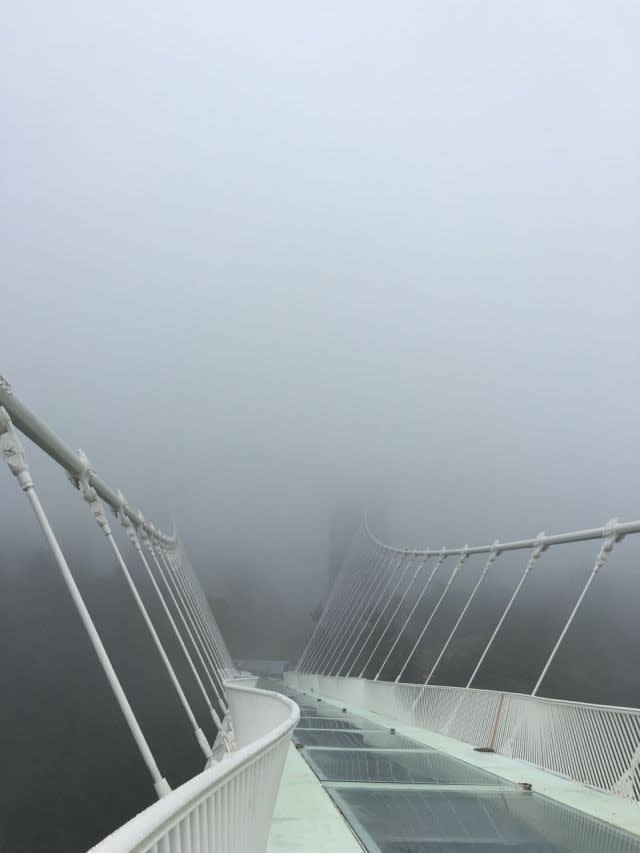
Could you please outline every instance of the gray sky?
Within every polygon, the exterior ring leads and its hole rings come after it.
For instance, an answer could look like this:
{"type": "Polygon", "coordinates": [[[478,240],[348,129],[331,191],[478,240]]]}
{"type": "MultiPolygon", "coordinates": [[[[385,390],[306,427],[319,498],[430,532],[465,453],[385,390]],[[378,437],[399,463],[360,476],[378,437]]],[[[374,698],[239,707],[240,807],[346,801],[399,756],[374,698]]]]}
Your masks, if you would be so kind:
{"type": "MultiPolygon", "coordinates": [[[[376,499],[389,508],[391,538],[413,544],[459,544],[604,524],[612,515],[638,518],[638,478],[639,168],[638,5],[633,2],[297,2],[267,3],[17,3],[5,7],[0,72],[5,123],[2,138],[2,370],[22,397],[73,445],[85,449],[102,475],[154,517],[164,522],[171,501],[184,537],[199,553],[236,554],[278,577],[296,577],[300,594],[312,600],[325,581],[326,517],[333,506],[376,499]]],[[[8,476],[0,478],[3,506],[18,500],[8,476]]]]}

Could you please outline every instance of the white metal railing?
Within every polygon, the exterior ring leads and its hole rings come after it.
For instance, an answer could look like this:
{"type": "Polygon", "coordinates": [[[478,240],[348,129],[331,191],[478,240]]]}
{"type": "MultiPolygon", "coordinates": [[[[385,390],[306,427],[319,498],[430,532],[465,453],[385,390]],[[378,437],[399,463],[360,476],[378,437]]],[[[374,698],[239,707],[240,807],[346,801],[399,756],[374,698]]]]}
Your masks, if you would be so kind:
{"type": "Polygon", "coordinates": [[[48,426],[16,398],[9,384],[0,376],[0,455],[30,504],[55,564],[63,579],[100,664],[146,766],[160,800],[94,848],[104,851],[156,851],[164,853],[253,853],[264,848],[287,747],[300,712],[290,700],[276,694],[255,689],[255,679],[241,680],[181,540],[163,533],[94,472],[85,454],[71,450],[48,426]],[[154,756],[116,672],[39,497],[18,432],[28,437],[63,469],[88,506],[89,514],[101,529],[167,672],[168,682],[175,691],[206,762],[205,770],[173,792],[154,756]],[[182,679],[193,678],[219,733],[212,747],[198,720],[153,620],[135,581],[130,560],[116,540],[105,512],[110,506],[133,548],[133,559],[142,566],[188,668],[182,679]]]}
{"type": "Polygon", "coordinates": [[[410,549],[384,544],[371,533],[366,522],[334,587],[321,618],[295,669],[288,677],[292,683],[480,747],[486,747],[578,781],[602,791],[636,802],[640,801],[640,710],[590,704],[539,697],[538,693],[581,606],[612,551],[627,536],[640,533],[640,521],[622,523],[615,517],[604,526],[548,536],[543,531],[533,538],[469,547],[410,549]],[[600,539],[586,580],[528,695],[474,688],[474,682],[525,583],[542,555],[555,547],[600,539]],[[507,551],[524,551],[523,564],[513,591],[500,613],[491,615],[491,634],[483,649],[479,647],[470,677],[462,688],[431,684],[482,584],[500,568],[499,557],[507,551]],[[443,645],[440,640],[424,683],[416,684],[401,681],[417,653],[430,642],[430,627],[457,576],[465,570],[469,556],[485,555],[484,566],[451,626],[443,645]],[[437,593],[432,594],[431,581],[438,572],[446,576],[437,593]],[[409,650],[398,662],[401,640],[409,650]]]}
{"type": "Polygon", "coordinates": [[[237,678],[225,683],[237,747],[237,751],[225,754],[221,761],[182,785],[142,812],[94,847],[91,853],[253,853],[265,849],[280,779],[292,733],[299,719],[299,708],[283,695],[254,688],[255,679],[237,678]]]}
{"type": "Polygon", "coordinates": [[[356,678],[336,677],[291,672],[286,675],[287,683],[306,691],[310,691],[439,733],[478,747],[484,747],[630,801],[640,801],[640,710],[636,709],[559,700],[514,693],[456,687],[388,682],[356,678]]]}
{"type": "Polygon", "coordinates": [[[469,557],[479,554],[487,555],[484,567],[436,659],[424,684],[430,683],[484,581],[495,572],[494,566],[503,553],[522,550],[526,552],[522,575],[499,618],[466,686],[471,687],[509,613],[541,555],[555,547],[585,541],[602,540],[589,575],[561,632],[532,690],[532,696],[537,694],[591,586],[614,547],[627,536],[640,533],[640,521],[622,522],[613,517],[605,526],[552,535],[542,532],[530,539],[501,542],[497,540],[488,545],[418,549],[401,548],[384,544],[371,533],[365,518],[364,534],[359,548],[352,548],[321,617],[296,667],[299,672],[367,677],[367,668],[372,662],[377,670],[374,678],[379,679],[392,653],[414,619],[414,613],[436,573],[443,570],[447,558],[455,558],[444,589],[432,608],[429,616],[418,628],[418,635],[394,680],[400,681],[418,649],[443,601],[469,557]],[[414,603],[399,631],[394,623],[407,599],[407,605],[412,597],[414,603]],[[405,577],[410,579],[402,590],[405,577]]]}

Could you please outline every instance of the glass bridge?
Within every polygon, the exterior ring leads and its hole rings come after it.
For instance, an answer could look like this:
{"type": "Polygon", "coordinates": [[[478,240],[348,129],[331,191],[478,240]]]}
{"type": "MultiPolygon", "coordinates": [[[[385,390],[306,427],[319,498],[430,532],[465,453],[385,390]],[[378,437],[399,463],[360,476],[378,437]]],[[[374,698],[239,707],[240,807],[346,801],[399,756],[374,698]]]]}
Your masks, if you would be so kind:
{"type": "Polygon", "coordinates": [[[293,734],[294,744],[365,850],[375,853],[485,853],[640,853],[640,839],[600,820],[556,802],[515,783],[432,748],[341,707],[278,682],[267,679],[259,685],[286,694],[300,706],[300,721],[293,734]]]}

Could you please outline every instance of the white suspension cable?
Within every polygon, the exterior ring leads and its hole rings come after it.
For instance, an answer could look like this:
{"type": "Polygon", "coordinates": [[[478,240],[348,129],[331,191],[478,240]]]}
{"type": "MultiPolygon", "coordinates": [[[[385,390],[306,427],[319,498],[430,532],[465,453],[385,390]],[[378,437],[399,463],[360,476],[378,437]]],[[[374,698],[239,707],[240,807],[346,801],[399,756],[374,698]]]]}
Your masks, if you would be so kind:
{"type": "Polygon", "coordinates": [[[344,587],[337,598],[332,617],[327,626],[324,637],[320,638],[319,644],[314,656],[309,662],[308,671],[322,672],[334,654],[342,638],[342,634],[354,612],[352,605],[360,589],[360,583],[362,579],[367,577],[370,571],[369,557],[376,551],[375,545],[370,545],[361,555],[361,560],[352,567],[349,577],[345,577],[344,587]]]}
{"type": "Polygon", "coordinates": [[[465,615],[469,608],[479,588],[493,564],[494,564],[500,552],[496,550],[491,552],[476,583],[451,631],[430,672],[422,688],[411,707],[415,708],[420,698],[424,692],[444,655],[465,615]]]}
{"type": "MultiPolygon", "coordinates": [[[[534,548],[528,559],[523,573],[497,624],[474,669],[466,685],[467,690],[470,688],[504,622],[524,583],[540,556],[549,547],[541,544],[534,548]]],[[[544,531],[537,535],[540,539],[544,537],[544,531]]]]}
{"type": "Polygon", "coordinates": [[[353,628],[346,642],[346,653],[343,659],[338,658],[338,663],[334,674],[340,675],[343,669],[347,670],[350,660],[353,661],[358,658],[364,647],[364,643],[358,645],[360,639],[369,626],[371,619],[375,614],[377,605],[381,599],[390,580],[394,576],[397,569],[404,557],[400,556],[396,561],[393,556],[387,562],[383,557],[383,568],[376,581],[371,586],[370,593],[365,599],[363,606],[360,611],[360,615],[356,620],[353,628]],[[352,637],[357,630],[356,638],[352,637]]]}
{"type": "Polygon", "coordinates": [[[189,621],[193,634],[198,641],[200,647],[208,663],[207,669],[214,678],[220,689],[219,695],[224,695],[224,681],[220,675],[218,663],[212,653],[206,640],[203,635],[202,629],[193,612],[192,606],[186,594],[180,574],[176,571],[172,553],[161,547],[158,547],[158,552],[166,568],[167,575],[172,581],[179,600],[189,621]]]}
{"type": "Polygon", "coordinates": [[[342,622],[341,632],[325,665],[325,672],[333,675],[333,667],[337,663],[336,675],[341,671],[344,660],[340,657],[346,648],[346,657],[350,654],[353,648],[350,640],[360,624],[369,602],[369,597],[374,590],[380,574],[384,572],[389,563],[390,558],[380,550],[376,549],[371,560],[367,559],[361,572],[354,583],[351,599],[348,603],[346,615],[342,622]]]}
{"type": "Polygon", "coordinates": [[[334,652],[337,644],[340,640],[344,622],[348,617],[348,612],[352,612],[349,604],[353,599],[355,586],[357,579],[366,569],[369,552],[375,549],[375,545],[369,544],[359,556],[359,560],[353,563],[348,574],[345,574],[342,587],[338,589],[326,625],[321,634],[306,666],[306,671],[313,672],[321,672],[324,668],[325,664],[334,652]]]}
{"type": "Polygon", "coordinates": [[[204,672],[210,683],[219,706],[224,714],[228,713],[228,708],[218,689],[217,685],[211,674],[210,669],[203,657],[199,647],[184,614],[183,609],[176,598],[177,588],[172,588],[173,580],[169,574],[168,568],[163,569],[161,565],[162,555],[161,550],[156,551],[155,545],[145,531],[140,535],[144,545],[152,556],[158,572],[166,587],[175,609],[178,614],[189,639],[192,644],[204,672]]]}
{"type": "Polygon", "coordinates": [[[468,556],[466,552],[463,552],[455,566],[450,576],[440,597],[432,610],[428,619],[412,648],[399,674],[395,679],[396,683],[399,681],[434,617],[446,595],[453,581],[461,569],[468,556]]]}
{"type": "Polygon", "coordinates": [[[326,602],[321,615],[295,667],[296,671],[302,671],[309,652],[315,641],[321,627],[326,628],[325,621],[337,594],[337,590],[342,587],[343,580],[349,572],[354,562],[357,553],[356,544],[361,537],[364,528],[362,526],[354,537],[348,552],[347,558],[343,561],[338,575],[335,579],[329,592],[329,596],[326,602]]]}
{"type": "Polygon", "coordinates": [[[209,627],[204,619],[195,599],[193,592],[188,582],[184,568],[181,563],[178,555],[174,552],[167,552],[166,555],[173,569],[175,575],[182,587],[186,599],[189,603],[193,616],[199,627],[201,637],[208,651],[213,664],[215,667],[219,681],[223,684],[225,679],[222,674],[225,669],[225,666],[218,648],[212,637],[209,627]]]}
{"type": "Polygon", "coordinates": [[[171,612],[152,572],[139,540],[135,527],[129,518],[122,513],[118,517],[125,530],[145,569],[148,578],[159,600],[188,665],[193,675],[211,715],[219,731],[222,729],[222,721],[213,706],[206,690],[171,612]]]}
{"type": "MultiPolygon", "coordinates": [[[[434,577],[443,563],[446,559],[446,554],[441,553],[428,576],[424,585],[408,614],[405,620],[379,671],[376,676],[376,680],[384,668],[410,622],[419,605],[423,599],[434,577]]],[[[394,680],[396,684],[404,671],[404,666],[394,680]]],[[[430,559],[426,556],[426,560],[430,559]]]]}
{"type": "Polygon", "coordinates": [[[617,531],[622,526],[618,524],[618,518],[613,518],[608,523],[605,530],[610,532],[601,547],[595,561],[593,568],[573,609],[532,691],[531,695],[536,696],[541,685],[585,597],[594,579],[606,561],[615,544],[621,542],[626,534],[617,531]]]}
{"type": "MultiPolygon", "coordinates": [[[[358,655],[353,660],[349,671],[346,675],[350,676],[361,656],[365,654],[370,641],[378,625],[381,621],[387,607],[392,600],[395,593],[407,570],[415,559],[415,555],[411,554],[401,558],[396,568],[387,581],[374,607],[374,613],[378,610],[385,594],[398,574],[399,576],[393,588],[387,597],[364,642],[358,655]]],[[[358,677],[363,677],[363,673],[371,659],[372,654],[367,660],[358,677]]]]}
{"type": "Polygon", "coordinates": [[[179,552],[183,566],[186,568],[186,573],[192,584],[194,592],[204,618],[208,621],[225,666],[227,675],[238,673],[236,669],[214,615],[208,601],[199,578],[193,567],[191,562],[187,555],[183,545],[181,544],[179,552]]]}
{"type": "Polygon", "coordinates": [[[226,679],[224,672],[226,668],[216,645],[212,640],[208,628],[195,603],[177,553],[164,548],[164,557],[182,594],[182,598],[187,608],[191,619],[191,623],[200,641],[203,650],[212,667],[222,692],[224,690],[224,683],[226,679]]]}
{"type": "Polygon", "coordinates": [[[64,556],[38,497],[27,465],[25,456],[14,429],[8,413],[4,407],[0,406],[0,453],[7,463],[27,497],[53,556],[61,575],[120,708],[142,757],[150,773],[158,798],[170,793],[170,787],[160,771],[117,676],[64,556]]]}
{"type": "MultiPolygon", "coordinates": [[[[423,556],[417,562],[417,566],[408,585],[398,600],[394,609],[389,619],[384,627],[361,672],[359,677],[363,677],[364,674],[381,644],[385,636],[401,606],[418,573],[424,564],[427,558],[423,556]]],[[[412,565],[416,562],[416,555],[412,554],[386,604],[390,604],[412,565]]]]}
{"type": "Polygon", "coordinates": [[[328,674],[339,674],[346,660],[353,650],[352,637],[359,626],[372,598],[380,578],[384,576],[388,566],[392,564],[393,557],[380,553],[374,555],[373,565],[365,567],[363,578],[364,582],[362,587],[358,584],[355,588],[355,606],[349,608],[350,612],[344,626],[340,637],[331,656],[327,661],[324,671],[328,674]],[[369,580],[368,587],[363,586],[369,580]],[[346,648],[346,654],[343,656],[346,648]]]}
{"type": "MultiPolygon", "coordinates": [[[[112,549],[119,567],[129,589],[154,643],[194,732],[197,741],[204,754],[207,761],[211,761],[212,755],[211,747],[203,731],[199,726],[170,661],[125,563],[114,537],[100,501],[94,489],[89,483],[88,476],[92,468],[86,455],[79,451],[79,456],[85,460],[85,473],[76,480],[72,481],[89,507],[98,525],[106,537],[112,549]]],[[[124,515],[120,509],[120,518],[124,515]]],[[[124,499],[120,506],[124,507],[124,499]]]]}

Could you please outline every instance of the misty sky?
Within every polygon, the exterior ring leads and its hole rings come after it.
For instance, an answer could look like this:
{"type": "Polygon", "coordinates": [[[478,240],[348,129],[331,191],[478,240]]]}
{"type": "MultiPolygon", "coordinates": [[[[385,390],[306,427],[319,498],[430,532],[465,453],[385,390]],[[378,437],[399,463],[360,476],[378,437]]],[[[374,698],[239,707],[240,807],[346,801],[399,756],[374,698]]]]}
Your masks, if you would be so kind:
{"type": "MultiPolygon", "coordinates": [[[[238,555],[278,579],[295,578],[300,594],[313,600],[326,581],[326,518],[333,507],[375,501],[388,508],[390,538],[415,545],[461,544],[604,524],[613,515],[637,519],[638,453],[640,95],[637,83],[640,10],[636,2],[448,2],[86,3],[11,3],[4,8],[0,76],[3,119],[1,371],[19,394],[73,446],[84,448],[103,477],[153,518],[168,525],[170,504],[187,543],[199,554],[238,555]]],[[[50,505],[70,487],[31,450],[50,505]]],[[[0,477],[0,499],[9,525],[18,490],[6,471],[0,477]]]]}

